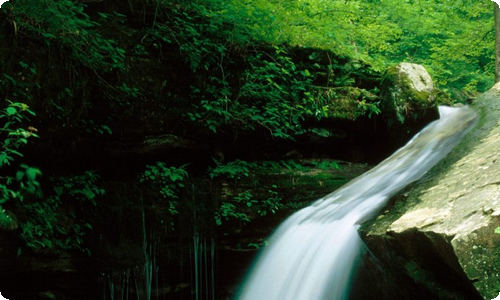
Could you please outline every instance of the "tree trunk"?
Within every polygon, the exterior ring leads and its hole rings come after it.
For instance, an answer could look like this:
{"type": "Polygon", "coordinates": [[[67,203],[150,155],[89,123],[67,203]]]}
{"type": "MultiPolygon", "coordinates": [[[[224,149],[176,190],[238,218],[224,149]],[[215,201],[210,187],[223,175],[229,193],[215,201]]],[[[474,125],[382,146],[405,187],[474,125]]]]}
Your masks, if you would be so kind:
{"type": "Polygon", "coordinates": [[[500,8],[498,4],[494,3],[493,2],[494,7],[494,11],[495,43],[495,82],[499,82],[500,80],[500,8]]]}

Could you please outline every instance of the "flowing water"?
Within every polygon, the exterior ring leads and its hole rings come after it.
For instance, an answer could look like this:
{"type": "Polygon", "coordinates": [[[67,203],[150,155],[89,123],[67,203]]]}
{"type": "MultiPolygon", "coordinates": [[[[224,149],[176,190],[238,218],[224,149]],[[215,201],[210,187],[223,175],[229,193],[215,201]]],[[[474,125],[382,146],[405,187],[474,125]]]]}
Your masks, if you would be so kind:
{"type": "Polygon", "coordinates": [[[187,251],[182,243],[174,255],[179,255],[180,270],[168,270],[165,265],[158,262],[158,258],[162,255],[162,240],[156,237],[153,229],[147,230],[146,213],[142,205],[142,255],[143,261],[134,266],[123,269],[113,270],[100,274],[101,292],[101,300],[155,300],[180,299],[203,300],[216,300],[215,281],[215,240],[202,237],[195,232],[192,239],[187,246],[189,250],[187,251]],[[190,253],[188,258],[190,274],[182,274],[184,270],[182,253],[185,251],[190,253]],[[175,274],[180,283],[169,283],[166,273],[179,272],[175,274]]]}
{"type": "Polygon", "coordinates": [[[476,124],[477,114],[467,107],[439,107],[440,119],[429,124],[403,147],[371,170],[357,178],[338,190],[318,200],[311,205],[297,212],[281,224],[269,240],[269,244],[258,258],[236,299],[257,300],[309,300],[324,299],[335,300],[348,298],[349,284],[357,258],[362,248],[362,242],[357,232],[360,224],[374,216],[386,203],[390,197],[412,182],[418,179],[443,158],[459,143],[461,138],[476,124]]]}
{"type": "Polygon", "coordinates": [[[127,268],[124,270],[115,270],[101,274],[100,279],[102,287],[102,300],[126,300],[130,299],[145,300],[152,300],[152,293],[153,289],[158,290],[158,266],[156,262],[156,258],[160,242],[148,235],[146,224],[146,215],[144,205],[142,205],[142,251],[144,262],[135,266],[127,268]]]}

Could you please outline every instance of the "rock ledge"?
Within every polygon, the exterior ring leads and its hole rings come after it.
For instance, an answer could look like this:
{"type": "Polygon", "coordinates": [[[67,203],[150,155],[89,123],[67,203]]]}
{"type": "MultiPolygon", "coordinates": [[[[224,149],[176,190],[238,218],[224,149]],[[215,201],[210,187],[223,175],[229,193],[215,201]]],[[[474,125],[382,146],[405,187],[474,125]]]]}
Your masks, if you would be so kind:
{"type": "Polygon", "coordinates": [[[415,290],[437,299],[491,299],[497,296],[500,289],[500,235],[493,232],[500,224],[500,126],[499,122],[500,108],[500,84],[496,84],[491,90],[479,97],[472,107],[481,114],[479,124],[447,158],[430,171],[428,175],[418,183],[395,197],[393,203],[375,220],[364,225],[360,232],[368,247],[380,261],[395,277],[406,278],[406,282],[413,282],[415,290]]]}

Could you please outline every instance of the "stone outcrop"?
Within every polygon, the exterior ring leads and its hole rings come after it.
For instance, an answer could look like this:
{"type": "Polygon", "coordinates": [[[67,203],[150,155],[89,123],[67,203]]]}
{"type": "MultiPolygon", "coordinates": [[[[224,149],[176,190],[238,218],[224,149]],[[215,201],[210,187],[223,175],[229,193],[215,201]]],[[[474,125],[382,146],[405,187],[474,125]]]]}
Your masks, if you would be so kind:
{"type": "Polygon", "coordinates": [[[393,114],[392,118],[390,118],[390,122],[395,122],[404,123],[417,112],[435,106],[436,92],[432,78],[424,67],[420,65],[411,63],[401,63],[388,69],[383,79],[382,92],[384,100],[382,104],[383,110],[386,115],[393,114]]]}
{"type": "Polygon", "coordinates": [[[388,126],[393,133],[393,139],[405,141],[412,135],[416,133],[422,126],[431,120],[437,118],[435,111],[437,104],[445,101],[446,97],[436,88],[430,75],[422,65],[411,63],[401,63],[388,69],[386,72],[382,82],[380,96],[381,100],[380,104],[383,116],[388,126]]]}
{"type": "Polygon", "coordinates": [[[491,299],[497,296],[500,291],[500,234],[495,234],[495,229],[500,226],[500,136],[500,84],[496,84],[491,90],[479,97],[472,106],[480,115],[480,121],[476,127],[448,157],[434,168],[419,182],[394,198],[393,203],[374,220],[364,225],[361,230],[361,234],[367,246],[384,268],[408,290],[425,295],[427,299],[491,299]]]}

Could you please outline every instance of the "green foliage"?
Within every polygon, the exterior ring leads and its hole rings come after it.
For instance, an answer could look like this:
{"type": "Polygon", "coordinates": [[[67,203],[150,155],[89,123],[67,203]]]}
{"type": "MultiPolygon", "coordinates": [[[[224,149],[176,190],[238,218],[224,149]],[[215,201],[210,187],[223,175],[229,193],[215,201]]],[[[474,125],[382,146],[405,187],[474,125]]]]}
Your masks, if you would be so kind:
{"type": "MultiPolygon", "coordinates": [[[[188,177],[188,174],[184,166],[178,167],[167,167],[164,162],[157,162],[153,165],[147,165],[145,171],[141,175],[139,181],[154,190],[159,196],[161,206],[166,206],[169,214],[169,218],[179,213],[178,208],[179,204],[178,200],[180,191],[185,187],[185,181],[188,177]]],[[[171,228],[174,229],[174,222],[171,218],[170,222],[171,228]]]]}
{"type": "MultiPolygon", "coordinates": [[[[194,108],[184,114],[196,125],[203,125],[214,133],[231,131],[236,134],[241,131],[253,131],[266,129],[272,137],[292,139],[303,131],[302,124],[307,119],[319,119],[338,115],[336,103],[318,93],[318,85],[330,87],[355,85],[355,76],[366,77],[366,65],[358,62],[350,63],[345,66],[329,53],[289,48],[283,45],[276,45],[274,40],[267,48],[258,43],[266,38],[257,34],[249,27],[241,26],[249,20],[257,26],[268,26],[257,22],[269,21],[260,5],[271,8],[275,5],[268,5],[263,1],[256,1],[245,7],[246,11],[231,7],[239,1],[230,4],[217,1],[202,1],[197,4],[186,4],[172,8],[167,22],[156,22],[147,38],[159,47],[160,43],[176,44],[187,65],[195,75],[196,80],[191,82],[191,91],[190,95],[194,108]],[[294,55],[304,55],[300,62],[294,55]]],[[[377,105],[373,100],[373,92],[363,93],[358,99],[352,99],[358,112],[355,117],[366,114],[370,116],[380,112],[377,105]]]]}
{"type": "MultiPolygon", "coordinates": [[[[107,81],[113,80],[112,75],[125,70],[125,50],[117,45],[116,36],[110,37],[109,23],[120,24],[126,17],[115,12],[107,13],[102,12],[91,16],[84,2],[71,0],[53,1],[47,0],[35,1],[21,0],[6,3],[2,10],[9,13],[5,15],[4,33],[10,33],[9,27],[13,29],[13,33],[6,37],[14,42],[6,51],[3,61],[4,69],[15,75],[5,76],[4,86],[15,88],[16,101],[30,104],[45,117],[44,113],[51,118],[46,124],[58,126],[64,130],[72,130],[110,133],[111,130],[107,123],[111,117],[109,113],[102,112],[106,117],[88,116],[96,108],[102,109],[112,107],[114,102],[118,102],[127,94],[107,81]],[[17,68],[12,67],[13,63],[20,60],[23,74],[17,73],[17,68]],[[103,105],[96,100],[116,100],[103,105]],[[32,64],[37,65],[40,73],[38,74],[32,64]],[[41,85],[45,86],[43,90],[39,89],[41,85]]],[[[5,95],[9,99],[13,99],[12,95],[5,95]]],[[[10,89],[2,89],[3,94],[10,89]]]]}
{"type": "Polygon", "coordinates": [[[279,210],[280,210],[286,207],[282,202],[282,198],[278,194],[276,190],[277,186],[273,185],[271,189],[267,190],[267,198],[259,199],[255,199],[251,192],[247,191],[244,191],[232,196],[231,200],[222,202],[215,213],[215,222],[217,226],[221,226],[224,222],[235,221],[246,223],[251,222],[251,216],[258,215],[263,217],[269,214],[269,213],[274,214],[279,210]]]}
{"type": "Polygon", "coordinates": [[[61,252],[74,249],[84,251],[88,253],[88,249],[84,247],[84,235],[93,228],[86,220],[81,217],[85,207],[89,204],[93,206],[97,205],[97,201],[98,197],[104,195],[105,191],[97,185],[99,176],[92,171],[88,171],[81,175],[75,175],[63,177],[53,177],[51,180],[53,187],[53,191],[49,193],[42,199],[32,199],[18,208],[22,213],[23,218],[19,221],[22,231],[21,236],[26,243],[27,247],[33,250],[38,250],[49,249],[50,251],[61,252]]]}
{"type": "Polygon", "coordinates": [[[6,227],[12,220],[3,208],[3,204],[10,200],[16,200],[21,203],[26,196],[31,194],[40,195],[41,191],[38,177],[42,174],[39,169],[25,165],[16,161],[23,158],[22,148],[27,144],[30,138],[37,138],[37,129],[27,124],[35,113],[23,102],[31,100],[30,88],[35,91],[39,86],[30,83],[36,74],[36,69],[22,61],[18,61],[19,70],[14,74],[3,73],[0,79],[0,90],[9,92],[4,94],[7,98],[0,104],[0,169],[3,175],[0,178],[0,223],[6,227]]]}
{"type": "Polygon", "coordinates": [[[209,176],[211,179],[218,178],[223,178],[240,180],[240,179],[248,177],[251,173],[251,169],[258,167],[256,163],[239,160],[232,161],[225,164],[219,162],[215,160],[213,161],[218,165],[209,171],[209,176]]]}
{"type": "Polygon", "coordinates": [[[320,169],[323,170],[328,170],[335,169],[340,170],[341,168],[341,166],[335,161],[326,161],[322,160],[320,161],[313,161],[312,163],[315,167],[320,169]]]}
{"type": "MultiPolygon", "coordinates": [[[[262,186],[254,177],[253,173],[258,171],[262,173],[264,172],[274,173],[291,174],[310,171],[310,168],[294,160],[281,161],[248,162],[240,160],[224,163],[216,162],[217,166],[209,171],[209,175],[211,179],[217,178],[231,185],[249,184],[253,187],[253,191],[257,192],[259,196],[257,197],[247,190],[234,194],[228,189],[223,189],[226,195],[219,205],[215,212],[215,219],[216,225],[221,226],[226,222],[235,221],[247,223],[257,216],[263,217],[269,214],[275,214],[277,211],[289,208],[295,208],[294,204],[284,203],[276,185],[269,187],[262,186]]],[[[315,168],[319,168],[324,170],[333,169],[341,169],[336,161],[315,161],[311,163],[315,168]]]]}
{"type": "Polygon", "coordinates": [[[0,213],[0,227],[4,228],[8,228],[14,221],[13,219],[8,213],[5,209],[1,208],[0,213]]]}
{"type": "MultiPolygon", "coordinates": [[[[271,209],[275,209],[281,199],[274,193],[269,199],[261,200],[254,199],[254,197],[250,191],[244,191],[234,195],[228,195],[229,197],[228,201],[222,201],[216,210],[214,216],[216,225],[221,226],[224,222],[235,221],[246,223],[250,222],[251,220],[250,216],[256,213],[263,215],[268,214],[265,205],[271,206],[271,209]]],[[[248,162],[240,160],[236,160],[225,164],[215,161],[218,165],[209,171],[209,175],[211,179],[216,178],[230,180],[234,182],[240,182],[243,180],[251,178],[252,172],[262,166],[253,162],[248,162]]]]}
{"type": "Polygon", "coordinates": [[[468,2],[435,0],[431,1],[319,1],[315,0],[293,1],[233,0],[224,2],[226,18],[236,20],[233,32],[242,32],[269,42],[332,49],[339,54],[344,54],[356,60],[369,62],[374,68],[380,71],[385,70],[388,66],[404,61],[419,63],[426,66],[440,85],[452,88],[472,87],[482,91],[493,84],[494,52],[493,8],[489,1],[468,2]]]}
{"type": "Polygon", "coordinates": [[[174,17],[174,31],[171,30],[171,35],[179,44],[181,54],[184,56],[186,61],[193,72],[201,70],[207,71],[215,65],[220,65],[220,60],[223,60],[223,56],[227,51],[226,45],[217,39],[212,38],[219,36],[222,25],[216,15],[212,12],[207,10],[205,6],[196,4],[192,4],[190,8],[197,13],[193,15],[189,11],[173,9],[174,17]],[[200,22],[200,18],[208,21],[204,22],[200,22]]]}
{"type": "Polygon", "coordinates": [[[238,208],[236,204],[228,202],[223,202],[215,213],[215,223],[219,226],[223,224],[223,220],[227,221],[231,220],[235,220],[245,222],[250,222],[250,220],[248,216],[245,212],[242,212],[240,208],[238,208]]]}
{"type": "MultiPolygon", "coordinates": [[[[3,73],[3,78],[0,78],[0,85],[2,91],[8,91],[11,92],[5,95],[6,99],[10,99],[20,103],[27,103],[31,102],[32,98],[32,92],[36,91],[40,89],[40,85],[35,80],[37,74],[36,69],[32,66],[22,61],[18,62],[19,67],[15,66],[17,70],[12,72],[12,74],[8,73],[3,73]]],[[[29,114],[34,115],[34,112],[28,112],[29,114]]]]}
{"type": "Polygon", "coordinates": [[[358,107],[365,113],[363,114],[367,114],[370,119],[373,115],[378,115],[382,112],[379,106],[380,102],[371,103],[366,101],[364,98],[363,100],[358,102],[358,107]]]}
{"type": "MultiPolygon", "coordinates": [[[[439,84],[472,92],[486,88],[491,84],[493,44],[491,5],[485,2],[435,1],[311,1],[261,0],[143,1],[144,12],[131,17],[115,12],[100,12],[94,7],[89,11],[83,1],[17,0],[4,4],[5,26],[11,26],[13,42],[27,48],[30,55],[46,54],[49,59],[45,73],[39,75],[31,60],[4,60],[4,72],[0,77],[0,85],[5,101],[0,112],[2,148],[0,154],[0,170],[14,174],[0,176],[1,205],[10,199],[24,200],[25,195],[39,191],[40,170],[14,162],[22,156],[21,147],[36,135],[36,129],[27,129],[25,115],[35,115],[25,103],[47,102],[39,105],[62,127],[76,127],[90,134],[112,134],[108,112],[120,113],[144,99],[145,90],[132,80],[125,82],[117,74],[127,70],[127,55],[150,56],[157,51],[159,62],[174,65],[172,56],[179,55],[184,63],[187,75],[185,90],[177,86],[182,108],[172,106],[171,111],[183,113],[195,125],[216,133],[267,130],[272,137],[288,139],[308,131],[323,137],[331,136],[327,130],[303,128],[304,120],[330,117],[343,118],[370,117],[380,113],[376,90],[365,86],[359,80],[369,68],[382,71],[392,64],[407,61],[424,64],[432,73],[439,84]],[[115,26],[135,22],[142,18],[143,26],[110,38],[115,26]],[[48,75],[61,73],[60,78],[42,90],[39,83],[48,75]],[[298,51],[311,47],[329,50],[323,59],[318,51],[309,53],[298,51]],[[34,48],[46,47],[43,51],[35,52],[34,48]]],[[[25,218],[24,235],[31,248],[81,249],[85,226],[66,228],[58,223],[59,213],[50,207],[62,207],[66,196],[91,205],[98,190],[72,184],[65,188],[68,179],[62,179],[46,202],[32,200],[26,210],[47,214],[47,219],[25,218]],[[56,242],[67,236],[68,243],[56,242]]],[[[285,208],[276,186],[253,195],[248,191],[231,194],[217,205],[215,218],[218,225],[235,220],[248,222],[256,216],[263,216],[285,208]]],[[[171,218],[179,213],[180,195],[188,175],[184,168],[167,167],[165,162],[147,166],[139,181],[156,191],[171,218]]],[[[301,172],[309,169],[294,161],[256,163],[241,161],[218,163],[207,175],[212,179],[222,179],[231,183],[245,180],[257,185],[251,173],[264,167],[271,172],[301,172]]],[[[75,179],[95,188],[95,177],[75,179]]],[[[321,162],[320,168],[338,168],[338,164],[321,162]]],[[[162,107],[171,105],[169,89],[162,107]]],[[[131,1],[131,9],[138,3],[131,1]]],[[[6,218],[0,212],[0,221],[6,218]]]]}
{"type": "MultiPolygon", "coordinates": [[[[20,0],[13,3],[8,2],[3,9],[7,9],[10,11],[9,16],[10,20],[15,27],[16,33],[30,35],[41,36],[47,45],[63,47],[70,50],[73,59],[92,69],[97,70],[111,71],[115,69],[122,70],[125,68],[124,60],[126,51],[116,46],[116,42],[111,39],[104,38],[96,29],[100,24],[92,20],[84,11],[85,6],[82,2],[67,0],[56,1],[46,0],[34,1],[24,0],[20,0]]],[[[101,18],[106,18],[110,16],[101,12],[101,18]]]]}
{"type": "Polygon", "coordinates": [[[258,128],[266,128],[273,137],[290,139],[302,130],[301,121],[308,117],[320,118],[328,115],[327,105],[318,101],[311,92],[313,77],[307,69],[299,69],[288,54],[285,49],[275,46],[273,55],[258,53],[254,56],[248,57],[249,68],[243,72],[241,86],[238,91],[233,91],[230,87],[225,74],[220,77],[210,77],[210,84],[202,91],[196,88],[192,88],[195,95],[200,94],[202,100],[197,113],[187,113],[193,121],[200,120],[205,120],[207,127],[215,132],[221,127],[229,125],[244,130],[254,130],[258,128]]]}
{"type": "Polygon", "coordinates": [[[268,129],[274,137],[291,138],[295,134],[301,131],[301,122],[310,115],[319,119],[327,114],[326,104],[317,101],[311,92],[313,77],[307,69],[300,70],[288,54],[285,49],[275,46],[275,53],[270,60],[266,59],[263,54],[259,53],[255,56],[249,58],[250,68],[243,75],[245,81],[242,86],[237,97],[242,102],[241,115],[237,117],[246,126],[254,129],[256,125],[260,125],[268,129]]]}
{"type": "MultiPolygon", "coordinates": [[[[223,7],[221,10],[225,19],[232,24],[231,35],[234,41],[241,44],[245,44],[249,42],[249,36],[256,40],[271,43],[280,43],[285,41],[283,35],[284,31],[282,25],[288,16],[282,13],[286,11],[285,6],[277,7],[276,3],[263,0],[233,0],[229,1],[219,1],[223,7]]],[[[292,11],[288,11],[288,15],[292,13],[292,11]]],[[[284,5],[289,2],[283,2],[284,5]]]]}
{"type": "MultiPolygon", "coordinates": [[[[18,158],[24,157],[19,149],[27,144],[30,137],[37,137],[36,133],[36,129],[31,127],[27,129],[20,127],[22,123],[29,120],[27,115],[35,115],[24,103],[12,102],[7,100],[7,105],[4,109],[0,110],[0,121],[3,125],[0,129],[0,133],[2,138],[0,152],[0,169],[4,169],[10,167],[14,167],[13,163],[18,158]]],[[[0,200],[0,205],[10,200],[14,200],[23,201],[25,195],[39,192],[40,185],[36,177],[42,174],[39,169],[33,168],[23,164],[20,164],[15,176],[11,176],[5,175],[1,177],[0,188],[1,197],[0,200]]]]}
{"type": "MultiPolygon", "coordinates": [[[[141,94],[138,88],[136,87],[132,87],[128,86],[124,81],[123,84],[120,86],[116,87],[117,89],[130,97],[135,98],[139,97],[141,94]]],[[[129,104],[127,103],[122,103],[125,104],[129,104]]]]}
{"type": "MultiPolygon", "coordinates": [[[[251,177],[252,173],[257,170],[266,171],[271,173],[290,172],[306,172],[311,170],[308,167],[295,160],[268,161],[256,162],[250,162],[239,160],[223,163],[216,161],[216,167],[209,170],[209,175],[211,179],[217,178],[235,180],[240,180],[251,177]]],[[[309,162],[316,168],[319,168],[323,170],[336,169],[341,169],[340,165],[335,161],[313,161],[309,162]]]]}
{"type": "Polygon", "coordinates": [[[326,115],[334,118],[354,120],[361,116],[368,116],[370,119],[373,115],[377,115],[381,113],[379,106],[381,101],[377,101],[377,96],[372,92],[362,89],[347,87],[340,88],[318,89],[315,93],[317,98],[321,101],[329,104],[326,108],[327,110],[326,115]]]}
{"type": "Polygon", "coordinates": [[[26,129],[18,127],[25,121],[30,119],[25,115],[35,115],[25,104],[7,100],[8,104],[7,107],[0,111],[0,118],[3,122],[3,126],[0,130],[0,132],[4,137],[2,144],[2,151],[0,154],[0,167],[11,164],[15,157],[22,157],[23,155],[17,150],[28,143],[28,137],[38,137],[34,131],[36,129],[26,129]]]}
{"type": "Polygon", "coordinates": [[[271,187],[272,188],[267,191],[268,193],[268,197],[262,200],[259,207],[258,208],[257,213],[261,216],[265,216],[269,214],[269,213],[274,214],[279,210],[280,210],[286,207],[286,205],[281,201],[284,200],[280,197],[278,192],[276,191],[277,187],[276,185],[272,185],[271,187]]]}
{"type": "MultiPolygon", "coordinates": [[[[67,5],[61,2],[41,1],[32,4],[25,1],[17,1],[6,5],[12,5],[11,9],[4,24],[4,33],[9,31],[5,29],[11,25],[15,29],[12,35],[2,38],[12,40],[11,47],[6,48],[2,60],[4,73],[0,73],[0,85],[1,97],[20,103],[25,103],[38,112],[47,129],[55,125],[63,131],[72,128],[77,128],[83,131],[89,129],[84,123],[92,120],[85,120],[92,105],[88,100],[89,81],[97,81],[88,79],[88,71],[98,75],[97,65],[87,65],[75,58],[71,51],[83,50],[79,39],[68,33],[71,24],[77,24],[78,20],[68,21],[67,18],[79,18],[77,13],[72,14],[58,6],[67,5]],[[48,10],[59,10],[60,15],[68,13],[65,19],[59,21],[59,14],[50,19],[47,12],[35,11],[43,6],[48,10]],[[55,38],[46,37],[42,34],[47,31],[54,31],[55,38]],[[70,42],[71,37],[77,40],[70,42]],[[67,27],[57,29],[57,26],[67,27]],[[95,69],[88,70],[88,66],[95,69]],[[43,85],[44,89],[39,88],[43,85]]],[[[108,128],[96,126],[102,132],[109,132],[108,128]]],[[[98,43],[98,39],[88,38],[98,43]]],[[[94,95],[93,98],[101,98],[94,95]]]]}

